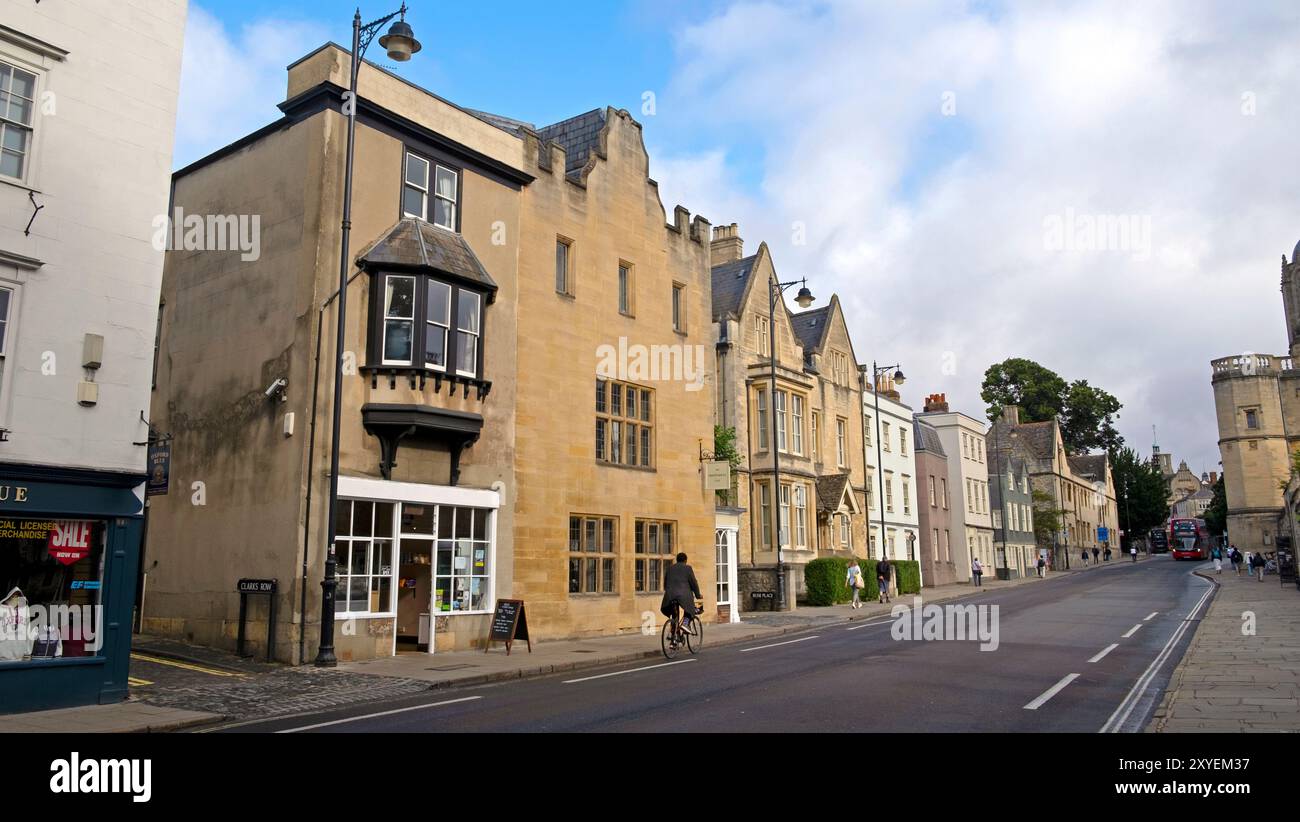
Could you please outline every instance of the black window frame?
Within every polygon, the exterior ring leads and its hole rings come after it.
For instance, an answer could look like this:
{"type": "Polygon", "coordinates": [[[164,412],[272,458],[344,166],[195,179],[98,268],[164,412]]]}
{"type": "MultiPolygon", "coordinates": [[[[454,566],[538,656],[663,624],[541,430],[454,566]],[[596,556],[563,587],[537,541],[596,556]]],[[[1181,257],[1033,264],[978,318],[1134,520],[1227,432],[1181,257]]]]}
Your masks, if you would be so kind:
{"type": "Polygon", "coordinates": [[[401,369],[422,371],[465,380],[485,380],[484,366],[487,343],[487,307],[491,297],[487,289],[473,287],[458,279],[435,272],[405,270],[395,268],[377,271],[371,276],[370,293],[369,328],[367,338],[367,363],[369,368],[386,370],[401,369]],[[415,302],[413,323],[412,358],[408,363],[385,362],[383,352],[385,319],[383,298],[388,277],[415,278],[415,302]],[[425,362],[426,340],[428,325],[428,290],[430,281],[450,287],[448,339],[446,349],[446,364],[441,368],[430,366],[425,362]],[[459,352],[458,335],[461,291],[477,294],[479,320],[474,375],[461,374],[456,365],[459,352]]]}
{"type": "Polygon", "coordinates": [[[402,151],[399,178],[400,182],[398,196],[398,219],[419,219],[438,229],[460,233],[463,208],[464,169],[461,165],[450,162],[444,156],[420,150],[406,145],[402,151]],[[444,226],[428,218],[435,196],[437,166],[456,174],[456,183],[453,227],[444,226]],[[411,214],[405,210],[405,194],[408,183],[406,177],[408,155],[412,155],[428,164],[428,179],[425,194],[425,214],[421,216],[411,214]]]}

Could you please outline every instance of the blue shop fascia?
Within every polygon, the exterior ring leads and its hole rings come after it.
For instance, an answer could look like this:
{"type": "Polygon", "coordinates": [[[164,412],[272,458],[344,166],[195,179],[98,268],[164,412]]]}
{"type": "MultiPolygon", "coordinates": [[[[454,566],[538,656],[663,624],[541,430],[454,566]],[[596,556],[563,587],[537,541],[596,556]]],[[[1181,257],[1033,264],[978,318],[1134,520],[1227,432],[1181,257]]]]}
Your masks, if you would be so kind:
{"type": "Polygon", "coordinates": [[[127,698],[132,619],[144,522],[145,474],[6,463],[0,463],[0,714],[120,701],[127,698]]]}

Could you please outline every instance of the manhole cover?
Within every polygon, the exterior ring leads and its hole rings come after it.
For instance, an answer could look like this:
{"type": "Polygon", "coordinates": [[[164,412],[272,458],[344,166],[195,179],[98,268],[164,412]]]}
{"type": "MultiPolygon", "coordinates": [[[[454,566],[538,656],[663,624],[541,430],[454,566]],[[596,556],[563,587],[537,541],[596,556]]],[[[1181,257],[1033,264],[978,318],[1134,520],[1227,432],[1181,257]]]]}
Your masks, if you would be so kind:
{"type": "Polygon", "coordinates": [[[461,663],[446,666],[425,668],[425,670],[432,671],[446,672],[475,667],[479,667],[477,665],[466,663],[461,663]]]}

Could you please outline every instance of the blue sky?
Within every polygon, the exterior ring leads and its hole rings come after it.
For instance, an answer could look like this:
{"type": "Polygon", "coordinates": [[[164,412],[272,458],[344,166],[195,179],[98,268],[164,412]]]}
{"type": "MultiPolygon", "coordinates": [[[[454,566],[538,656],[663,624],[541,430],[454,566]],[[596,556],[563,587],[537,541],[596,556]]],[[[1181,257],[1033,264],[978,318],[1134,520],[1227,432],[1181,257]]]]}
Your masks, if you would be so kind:
{"type": "MultiPolygon", "coordinates": [[[[755,0],[453,3],[414,0],[408,18],[425,49],[397,72],[453,102],[544,125],[605,104],[626,108],[640,120],[666,210],[680,204],[716,224],[739,222],[748,252],[767,241],[783,280],[807,276],[816,294],[841,296],[859,360],[902,361],[910,378],[904,399],[919,408],[928,393],[946,393],[955,407],[979,415],[981,377],[989,364],[1019,355],[1113,392],[1124,404],[1118,429],[1144,454],[1156,424],[1162,445],[1198,473],[1218,468],[1209,360],[1243,352],[1284,353],[1286,340],[1278,291],[1278,259],[1300,240],[1300,169],[1295,162],[1294,93],[1300,86],[1300,6],[1290,0],[1235,5],[1207,0],[755,0]],[[1148,227],[1142,247],[1084,250],[1054,246],[1045,228],[1073,215],[1122,218],[1148,227]],[[655,114],[641,111],[646,91],[655,94],[655,114]]],[[[348,44],[354,3],[191,0],[174,163],[179,167],[277,118],[288,63],[328,40],[348,44]]],[[[376,5],[362,10],[367,21],[393,9],[376,5]]]]}

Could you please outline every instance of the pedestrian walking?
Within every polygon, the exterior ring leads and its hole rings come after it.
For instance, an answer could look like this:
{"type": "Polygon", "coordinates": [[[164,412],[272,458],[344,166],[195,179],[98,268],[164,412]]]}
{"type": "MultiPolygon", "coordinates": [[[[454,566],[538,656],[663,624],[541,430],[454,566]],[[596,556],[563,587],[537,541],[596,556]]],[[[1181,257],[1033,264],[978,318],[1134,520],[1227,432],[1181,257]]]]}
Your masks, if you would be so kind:
{"type": "Polygon", "coordinates": [[[852,591],[852,600],[851,607],[858,610],[862,605],[860,599],[862,590],[865,586],[865,581],[860,566],[855,558],[847,570],[847,583],[852,591]]]}
{"type": "Polygon", "coordinates": [[[1250,562],[1252,569],[1257,573],[1253,574],[1258,578],[1258,582],[1263,582],[1264,573],[1264,569],[1267,563],[1262,553],[1257,551],[1253,555],[1250,562]]]}
{"type": "Polygon", "coordinates": [[[1243,560],[1241,554],[1234,544],[1229,550],[1229,560],[1237,576],[1241,576],[1241,568],[1243,560]]]}
{"type": "Polygon", "coordinates": [[[1099,564],[1099,559],[1100,551],[1095,545],[1092,551],[1093,561],[1094,564],[1099,564]]]}
{"type": "Polygon", "coordinates": [[[1137,563],[1137,549],[1135,545],[1130,547],[1130,553],[1133,563],[1137,563]]]}
{"type": "Polygon", "coordinates": [[[876,571],[878,582],[879,602],[882,604],[890,602],[889,592],[889,588],[891,573],[891,565],[883,556],[876,565],[876,571]]]}
{"type": "Polygon", "coordinates": [[[1103,552],[1104,559],[1107,563],[1111,560],[1112,556],[1112,551],[1109,545],[1107,545],[1103,552]]]}
{"type": "Polygon", "coordinates": [[[1222,549],[1217,545],[1211,548],[1211,557],[1214,562],[1216,573],[1221,574],[1222,568],[1222,549]]]}
{"type": "Polygon", "coordinates": [[[1045,575],[1045,570],[1046,562],[1044,558],[1040,555],[1037,561],[1037,573],[1039,578],[1043,578],[1045,575]]]}
{"type": "Polygon", "coordinates": [[[982,587],[982,579],[983,569],[978,557],[972,559],[971,572],[975,587],[982,587]]]}
{"type": "Polygon", "coordinates": [[[1246,551],[1244,563],[1245,564],[1248,577],[1254,577],[1254,557],[1258,552],[1246,551]]]}
{"type": "Polygon", "coordinates": [[[1088,559],[1089,555],[1087,549],[1082,550],[1082,562],[1084,567],[1087,567],[1088,563],[1088,559]]]}

